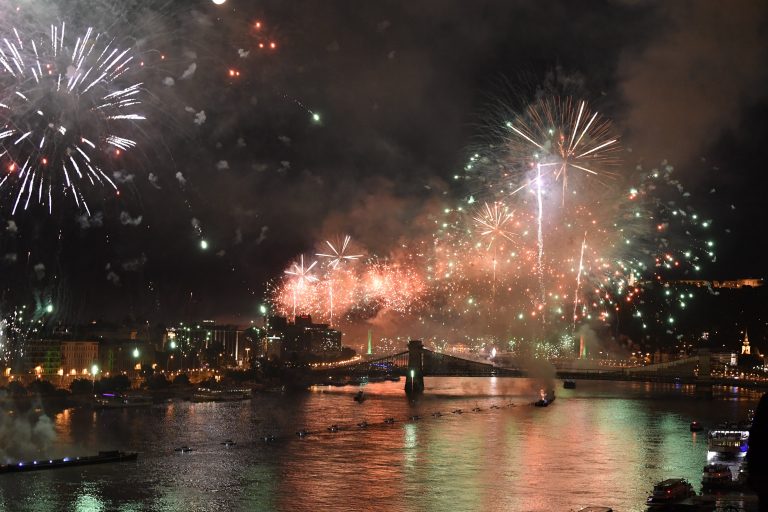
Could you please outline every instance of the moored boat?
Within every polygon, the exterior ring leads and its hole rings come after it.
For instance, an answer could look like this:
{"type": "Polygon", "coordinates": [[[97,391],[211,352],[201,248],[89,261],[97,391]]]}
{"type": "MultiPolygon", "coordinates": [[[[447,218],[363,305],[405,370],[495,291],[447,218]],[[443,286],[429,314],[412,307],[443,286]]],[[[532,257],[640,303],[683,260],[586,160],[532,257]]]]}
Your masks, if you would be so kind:
{"type": "Polygon", "coordinates": [[[726,426],[714,429],[708,432],[708,451],[726,457],[744,456],[748,449],[749,431],[740,429],[737,427],[726,426]]]}
{"type": "Polygon", "coordinates": [[[555,393],[553,389],[548,392],[546,392],[542,389],[540,393],[541,398],[531,404],[537,407],[546,407],[550,405],[555,399],[555,393]]]}
{"type": "Polygon", "coordinates": [[[8,464],[0,465],[0,474],[63,468],[67,467],[127,461],[137,460],[138,452],[124,452],[115,450],[113,451],[99,451],[97,455],[76,457],[66,457],[58,459],[23,461],[13,464],[8,464]]]}
{"type": "Polygon", "coordinates": [[[200,388],[192,395],[192,402],[219,402],[238,401],[251,399],[251,389],[220,389],[200,388]]]}
{"type": "Polygon", "coordinates": [[[707,488],[718,488],[729,487],[734,483],[732,473],[730,469],[726,464],[714,463],[713,464],[709,464],[703,468],[702,479],[702,487],[707,488]]]}
{"type": "Polygon", "coordinates": [[[117,393],[103,393],[100,395],[95,395],[93,407],[97,409],[114,409],[142,407],[150,407],[152,404],[152,398],[148,396],[132,395],[124,395],[117,393]]]}
{"type": "Polygon", "coordinates": [[[563,381],[563,385],[564,389],[574,389],[576,388],[576,384],[575,380],[571,379],[566,379],[563,381]]]}
{"type": "Polygon", "coordinates": [[[682,501],[695,495],[693,487],[688,481],[682,478],[673,478],[662,481],[655,485],[651,494],[646,501],[647,506],[652,507],[673,505],[682,501]]]}

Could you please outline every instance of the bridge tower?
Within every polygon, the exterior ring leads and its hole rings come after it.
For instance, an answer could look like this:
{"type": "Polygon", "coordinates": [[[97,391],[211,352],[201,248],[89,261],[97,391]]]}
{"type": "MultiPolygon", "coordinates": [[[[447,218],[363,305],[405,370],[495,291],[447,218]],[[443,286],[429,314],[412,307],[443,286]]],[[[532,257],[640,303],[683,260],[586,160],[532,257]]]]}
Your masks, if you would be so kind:
{"type": "Polygon", "coordinates": [[[423,342],[420,340],[410,340],[408,347],[408,371],[406,375],[405,391],[407,395],[412,396],[423,393],[424,389],[423,362],[424,353],[423,342]]]}

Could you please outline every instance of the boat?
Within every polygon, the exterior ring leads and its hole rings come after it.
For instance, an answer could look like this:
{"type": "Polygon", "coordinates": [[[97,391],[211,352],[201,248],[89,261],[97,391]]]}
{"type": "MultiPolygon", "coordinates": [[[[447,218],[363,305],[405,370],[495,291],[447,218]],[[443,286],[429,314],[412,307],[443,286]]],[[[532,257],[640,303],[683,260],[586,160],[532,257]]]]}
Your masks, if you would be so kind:
{"type": "Polygon", "coordinates": [[[194,449],[188,446],[185,445],[174,449],[175,452],[186,453],[188,453],[194,451],[194,449]]]}
{"type": "Polygon", "coordinates": [[[274,435],[268,434],[270,435],[266,435],[262,436],[262,441],[266,443],[269,443],[277,441],[278,438],[274,435]]]}
{"type": "Polygon", "coordinates": [[[563,381],[563,385],[564,389],[574,389],[576,388],[576,384],[575,380],[571,379],[567,379],[563,381]]]}
{"type": "Polygon", "coordinates": [[[99,451],[97,455],[76,457],[66,457],[58,459],[23,461],[13,464],[4,464],[0,465],[0,473],[11,473],[52,469],[58,469],[73,466],[78,466],[107,463],[130,461],[137,460],[138,452],[126,452],[114,450],[115,451],[99,451]]]}
{"type": "Polygon", "coordinates": [[[410,418],[411,421],[417,421],[421,419],[421,416],[417,415],[411,415],[410,418]]]}
{"type": "Polygon", "coordinates": [[[305,437],[309,435],[309,433],[306,429],[302,429],[298,431],[297,430],[296,435],[301,438],[305,437]]]}
{"type": "Polygon", "coordinates": [[[531,404],[537,407],[546,407],[550,405],[555,399],[555,394],[553,389],[548,392],[546,392],[542,389],[540,393],[541,398],[531,404]]]}
{"type": "Polygon", "coordinates": [[[221,444],[227,447],[230,447],[236,445],[236,444],[237,443],[230,439],[224,440],[221,444]]]}
{"type": "Polygon", "coordinates": [[[666,506],[677,503],[695,495],[695,492],[692,485],[683,478],[671,478],[658,483],[654,486],[652,493],[647,499],[646,503],[648,507],[666,506]]]}
{"type": "Polygon", "coordinates": [[[703,430],[703,428],[699,422],[697,421],[692,421],[690,424],[690,431],[693,432],[699,432],[703,430]]]}
{"type": "Polygon", "coordinates": [[[461,414],[463,413],[462,409],[455,409],[451,412],[454,414],[461,414]]]}
{"type": "Polygon", "coordinates": [[[709,431],[708,436],[708,451],[723,456],[737,457],[745,455],[748,449],[749,431],[740,429],[736,426],[728,426],[726,425],[709,431]]]}
{"type": "Polygon", "coordinates": [[[501,408],[498,405],[494,404],[490,406],[490,409],[497,409],[497,410],[501,408]]]}
{"type": "Polygon", "coordinates": [[[152,398],[148,396],[130,395],[124,395],[117,393],[103,393],[99,395],[94,395],[94,400],[93,407],[96,409],[115,409],[141,407],[148,407],[152,405],[152,398]]]}
{"type": "Polygon", "coordinates": [[[338,425],[334,424],[327,428],[328,431],[334,433],[339,431],[339,429],[338,425]]]}
{"type": "Polygon", "coordinates": [[[702,480],[702,487],[711,489],[716,488],[730,487],[734,482],[731,470],[727,465],[719,463],[713,463],[703,467],[702,480]]]}
{"type": "Polygon", "coordinates": [[[479,407],[475,407],[471,410],[474,412],[480,412],[483,410],[479,407]]]}
{"type": "Polygon", "coordinates": [[[358,403],[362,403],[366,398],[366,397],[363,391],[361,390],[354,396],[354,400],[358,402],[358,403]]]}
{"type": "Polygon", "coordinates": [[[384,420],[385,425],[386,424],[393,424],[395,423],[395,419],[393,417],[389,417],[384,420]]]}
{"type": "Polygon", "coordinates": [[[222,389],[198,388],[192,396],[192,402],[219,402],[238,401],[251,399],[251,389],[222,389]]]}
{"type": "Polygon", "coordinates": [[[357,426],[362,429],[367,428],[368,424],[366,421],[362,421],[358,423],[357,426]]]}
{"type": "Polygon", "coordinates": [[[442,416],[442,413],[438,411],[433,413],[432,412],[432,416],[438,418],[442,416]]]}

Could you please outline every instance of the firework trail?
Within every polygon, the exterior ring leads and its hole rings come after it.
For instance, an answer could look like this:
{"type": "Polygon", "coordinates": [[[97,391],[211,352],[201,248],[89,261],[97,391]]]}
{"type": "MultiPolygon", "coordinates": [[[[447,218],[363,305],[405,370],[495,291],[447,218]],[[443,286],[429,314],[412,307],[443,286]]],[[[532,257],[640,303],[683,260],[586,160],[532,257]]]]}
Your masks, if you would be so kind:
{"type": "Polygon", "coordinates": [[[296,316],[297,306],[297,302],[302,299],[306,288],[309,283],[313,283],[318,281],[318,278],[311,273],[317,262],[313,261],[309,266],[305,266],[304,255],[302,254],[299,262],[294,262],[290,270],[285,270],[285,274],[293,276],[292,290],[293,302],[293,315],[296,316]]]}
{"type": "Polygon", "coordinates": [[[362,255],[348,254],[347,250],[352,237],[346,235],[341,243],[337,242],[335,245],[331,241],[326,240],[326,245],[330,248],[330,253],[317,253],[316,256],[328,259],[327,264],[330,270],[328,279],[329,283],[329,306],[328,310],[329,320],[329,324],[333,326],[333,321],[334,299],[333,295],[334,283],[334,271],[338,270],[343,264],[355,261],[362,257],[362,255]]]}
{"type": "Polygon", "coordinates": [[[575,332],[576,321],[577,317],[577,308],[579,297],[580,288],[581,282],[581,277],[583,269],[583,265],[584,251],[586,247],[587,232],[585,230],[584,236],[581,247],[580,254],[579,262],[576,280],[576,286],[574,296],[573,317],[572,332],[575,332]]]}
{"type": "Polygon", "coordinates": [[[538,252],[537,269],[539,277],[540,299],[540,304],[544,305],[545,297],[544,274],[543,266],[544,246],[544,241],[542,225],[543,213],[542,190],[541,169],[541,165],[537,165],[536,191],[537,203],[537,248],[538,252]]]}

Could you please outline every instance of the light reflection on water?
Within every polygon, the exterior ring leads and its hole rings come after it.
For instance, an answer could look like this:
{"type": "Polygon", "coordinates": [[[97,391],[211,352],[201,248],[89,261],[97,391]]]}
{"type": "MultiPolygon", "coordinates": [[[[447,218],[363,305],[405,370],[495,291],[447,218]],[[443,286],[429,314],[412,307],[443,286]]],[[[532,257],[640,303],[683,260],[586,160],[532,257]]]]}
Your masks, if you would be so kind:
{"type": "Polygon", "coordinates": [[[176,403],[144,409],[99,411],[67,410],[53,418],[59,439],[52,456],[86,454],[109,448],[141,451],[138,462],[0,476],[0,508],[6,510],[58,511],[221,510],[351,511],[368,509],[437,511],[452,510],[504,511],[513,510],[568,511],[590,504],[611,506],[620,511],[640,510],[653,483],[667,477],[684,476],[698,487],[702,467],[706,464],[706,437],[689,433],[689,421],[696,419],[706,426],[722,421],[742,419],[759,395],[734,392],[711,399],[697,398],[693,387],[639,383],[579,382],[576,390],[558,390],[556,403],[547,408],[535,408],[526,404],[536,398],[536,386],[524,379],[427,378],[427,394],[414,405],[405,400],[401,383],[370,384],[366,389],[370,398],[360,405],[351,399],[357,388],[316,388],[305,394],[266,393],[240,403],[176,403]],[[179,455],[172,448],[186,444],[196,451],[179,455]],[[264,433],[283,437],[277,443],[263,443],[264,433]],[[312,434],[301,440],[294,433],[304,427],[312,434]],[[334,422],[343,428],[337,434],[325,430],[334,422]],[[226,437],[238,443],[229,449],[220,444],[226,437]],[[393,425],[382,424],[390,415],[398,421],[393,425]],[[370,424],[365,430],[355,426],[364,419],[370,424]],[[417,422],[407,419],[415,413],[422,417],[417,422]],[[465,414],[450,414],[459,407],[465,414]],[[443,417],[430,416],[440,410],[443,417]]]}

